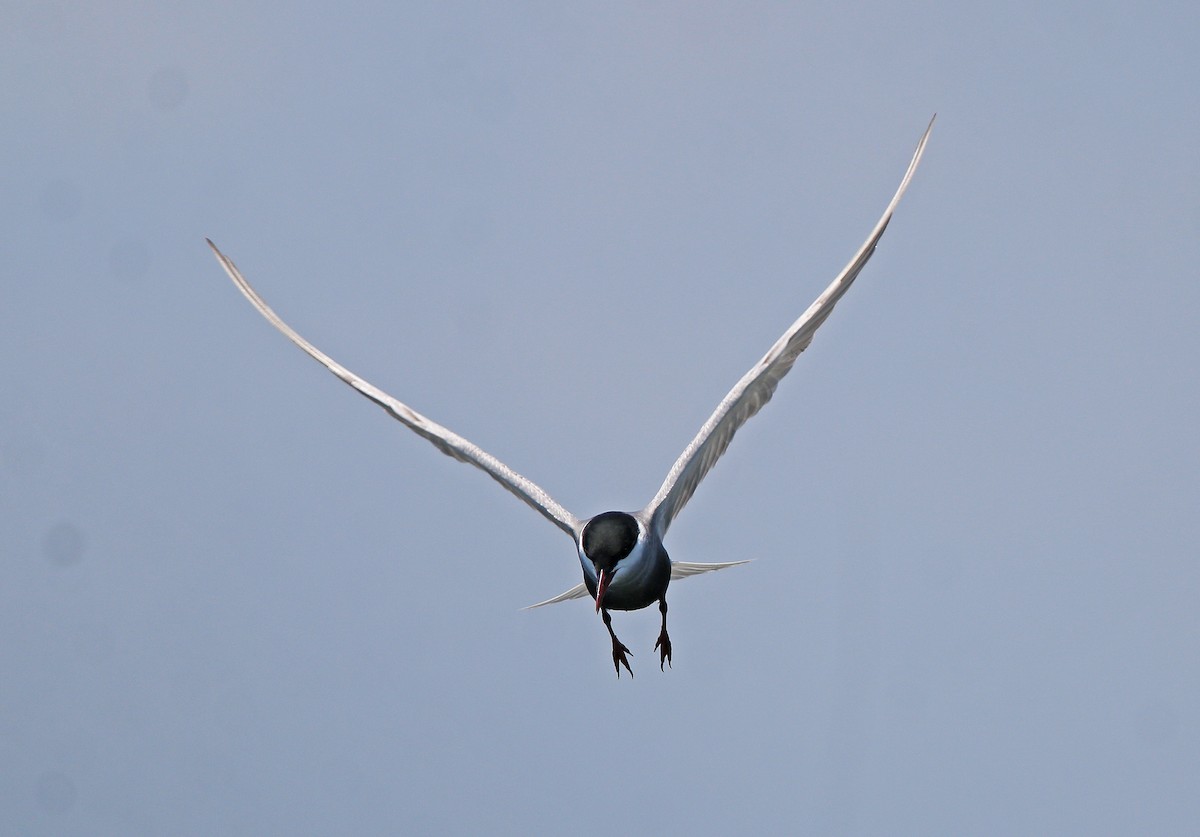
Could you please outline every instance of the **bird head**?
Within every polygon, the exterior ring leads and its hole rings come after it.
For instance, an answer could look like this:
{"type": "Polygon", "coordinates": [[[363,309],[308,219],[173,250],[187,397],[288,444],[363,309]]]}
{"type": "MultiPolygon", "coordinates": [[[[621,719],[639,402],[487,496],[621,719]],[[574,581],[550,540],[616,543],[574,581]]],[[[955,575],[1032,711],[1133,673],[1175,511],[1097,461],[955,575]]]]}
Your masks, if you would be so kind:
{"type": "Polygon", "coordinates": [[[636,519],[630,514],[623,512],[606,512],[590,519],[582,530],[581,545],[583,553],[592,562],[597,574],[596,611],[600,610],[606,592],[620,561],[631,554],[638,541],[640,529],[636,519]]]}

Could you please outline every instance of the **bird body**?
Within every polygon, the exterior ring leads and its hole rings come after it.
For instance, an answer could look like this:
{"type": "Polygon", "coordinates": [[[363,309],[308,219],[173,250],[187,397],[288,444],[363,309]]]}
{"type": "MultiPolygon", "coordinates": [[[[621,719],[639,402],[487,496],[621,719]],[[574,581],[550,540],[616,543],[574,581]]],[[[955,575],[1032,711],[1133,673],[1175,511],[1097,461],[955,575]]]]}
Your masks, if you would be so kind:
{"type": "Polygon", "coordinates": [[[666,628],[666,594],[670,581],[746,563],[737,561],[709,564],[671,561],[663,544],[668,528],[728,446],[737,430],[769,401],[776,388],[871,257],[919,163],[933,125],[931,120],[889,205],[868,238],[837,277],[723,399],[677,459],[651,502],[639,512],[608,511],[586,519],[577,518],[541,488],[474,444],[433,421],[358,376],[319,350],[280,319],[243,277],[233,262],[207,241],[223,268],[254,307],[285,336],[343,381],[451,457],[479,468],[575,540],[584,582],[561,594],[531,606],[537,607],[591,595],[610,636],[617,675],[623,666],[632,674],[627,657],[630,652],[613,633],[609,610],[637,610],[658,602],[663,624],[655,648],[660,654],[660,668],[671,661],[672,647],[666,628]]]}
{"type": "Polygon", "coordinates": [[[665,596],[671,577],[671,562],[662,543],[647,526],[631,514],[622,512],[607,512],[591,519],[585,523],[578,549],[585,585],[590,596],[602,602],[604,607],[613,610],[631,611],[647,607],[665,596]],[[612,573],[612,581],[606,585],[603,597],[597,598],[600,572],[605,569],[612,573]],[[614,531],[619,528],[625,530],[618,535],[596,531],[606,529],[614,531]]]}

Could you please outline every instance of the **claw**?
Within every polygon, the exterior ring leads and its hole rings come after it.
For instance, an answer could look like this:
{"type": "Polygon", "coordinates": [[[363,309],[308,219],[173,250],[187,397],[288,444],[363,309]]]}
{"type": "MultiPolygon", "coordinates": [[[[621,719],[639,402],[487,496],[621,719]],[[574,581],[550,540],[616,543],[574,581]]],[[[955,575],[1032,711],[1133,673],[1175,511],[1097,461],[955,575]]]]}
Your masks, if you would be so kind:
{"type": "Polygon", "coordinates": [[[671,664],[672,656],[672,646],[668,635],[664,627],[654,646],[655,650],[660,650],[660,670],[664,670],[664,665],[671,664]]]}
{"type": "Polygon", "coordinates": [[[618,678],[620,677],[620,666],[624,665],[632,678],[633,673],[630,667],[626,654],[632,654],[627,647],[618,641],[614,641],[613,650],[613,657],[614,665],[618,678]]]}
{"type": "Polygon", "coordinates": [[[667,631],[666,622],[667,606],[665,597],[659,600],[659,608],[662,618],[662,624],[660,634],[654,646],[656,650],[660,649],[660,671],[664,669],[664,664],[671,664],[672,646],[667,631]]]}
{"type": "Polygon", "coordinates": [[[601,608],[602,618],[605,626],[611,638],[612,643],[614,667],[619,680],[620,674],[620,666],[624,665],[632,679],[633,673],[626,655],[631,654],[628,648],[618,640],[611,626],[611,617],[606,609],[601,608]]]}

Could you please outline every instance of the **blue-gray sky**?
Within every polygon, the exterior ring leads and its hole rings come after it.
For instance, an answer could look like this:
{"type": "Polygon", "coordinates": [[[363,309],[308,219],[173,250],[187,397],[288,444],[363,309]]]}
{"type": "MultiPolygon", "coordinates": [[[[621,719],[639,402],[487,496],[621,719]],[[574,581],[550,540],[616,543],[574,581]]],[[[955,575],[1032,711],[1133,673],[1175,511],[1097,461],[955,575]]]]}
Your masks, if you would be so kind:
{"type": "Polygon", "coordinates": [[[1200,238],[1199,13],[1194,3],[825,4],[368,4],[299,9],[287,4],[41,3],[7,3],[0,32],[0,240],[6,261],[0,292],[0,833],[25,835],[493,833],[1187,834],[1200,819],[1200,456],[1197,387],[1200,238]],[[749,566],[671,587],[675,669],[660,674],[652,652],[658,613],[616,614],[637,677],[616,681],[601,620],[582,601],[524,614],[517,609],[579,581],[571,543],[480,473],[447,459],[305,358],[244,303],[202,243],[212,236],[284,317],[338,360],[526,473],[579,515],[643,505],[719,398],[827,284],[873,227],[932,112],[940,114],[924,163],[872,262],[767,408],[743,430],[672,529],[666,545],[682,561],[756,560],[749,566]]]}

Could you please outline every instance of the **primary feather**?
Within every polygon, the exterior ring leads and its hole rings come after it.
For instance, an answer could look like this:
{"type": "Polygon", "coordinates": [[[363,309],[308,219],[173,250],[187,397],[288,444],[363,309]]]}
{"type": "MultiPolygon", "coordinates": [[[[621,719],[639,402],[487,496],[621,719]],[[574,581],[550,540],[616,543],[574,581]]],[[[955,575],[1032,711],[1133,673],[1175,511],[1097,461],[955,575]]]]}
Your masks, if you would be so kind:
{"type": "Polygon", "coordinates": [[[843,270],[825,290],[776,342],[759,362],[745,374],[725,397],[675,462],[656,495],[641,513],[662,539],[672,522],[690,499],[700,483],[727,448],[737,430],[769,401],[781,379],[789,372],[798,356],[811,342],[816,331],[829,315],[871,257],[912,177],[920,161],[933,124],[932,118],[920,141],[899,187],[871,234],[843,270]]]}

